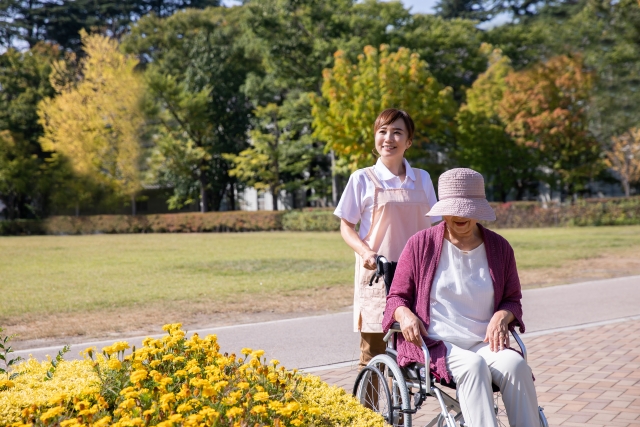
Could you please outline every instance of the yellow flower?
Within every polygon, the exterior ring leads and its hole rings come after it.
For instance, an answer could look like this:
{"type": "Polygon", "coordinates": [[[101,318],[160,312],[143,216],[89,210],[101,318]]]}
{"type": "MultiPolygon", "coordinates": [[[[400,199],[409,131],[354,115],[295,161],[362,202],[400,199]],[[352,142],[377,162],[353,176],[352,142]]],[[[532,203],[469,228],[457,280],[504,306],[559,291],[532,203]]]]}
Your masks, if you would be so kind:
{"type": "Polygon", "coordinates": [[[151,368],[155,368],[162,364],[162,361],[158,360],[154,360],[150,362],[149,365],[151,368]]]}
{"type": "Polygon", "coordinates": [[[108,363],[108,367],[112,370],[117,370],[121,369],[121,362],[117,359],[110,359],[108,363]]]}
{"type": "Polygon", "coordinates": [[[59,406],[48,409],[45,413],[40,416],[40,421],[45,422],[58,416],[64,412],[64,408],[60,406],[59,406]]]}
{"type": "Polygon", "coordinates": [[[162,359],[164,361],[171,361],[176,357],[172,354],[166,354],[168,355],[164,355],[162,359]]]}
{"type": "Polygon", "coordinates": [[[243,409],[242,409],[238,407],[231,407],[228,411],[227,409],[226,416],[229,418],[235,418],[240,415],[244,413],[243,409]]]}
{"type": "Polygon", "coordinates": [[[251,353],[252,358],[253,357],[260,359],[264,354],[265,353],[264,350],[257,350],[251,353]]]}
{"type": "Polygon", "coordinates": [[[76,418],[72,418],[72,419],[65,420],[61,422],[60,421],[60,426],[63,427],[70,427],[77,426],[81,425],[76,418]]]}
{"type": "Polygon", "coordinates": [[[199,414],[203,415],[204,417],[212,420],[213,419],[217,418],[219,415],[219,413],[213,409],[209,407],[207,407],[200,410],[199,414]]]}
{"type": "Polygon", "coordinates": [[[261,401],[265,401],[269,399],[269,393],[265,392],[257,392],[253,397],[254,401],[261,402],[261,401]]]}
{"type": "Polygon", "coordinates": [[[278,360],[274,359],[273,359],[268,363],[271,364],[275,367],[281,363],[278,360]]]}
{"type": "Polygon", "coordinates": [[[186,377],[188,374],[186,370],[177,370],[174,375],[178,377],[186,377]]]}
{"type": "Polygon", "coordinates": [[[120,403],[119,407],[121,408],[130,409],[136,406],[136,400],[134,399],[128,398],[130,399],[125,399],[124,401],[120,403]]]}
{"type": "Polygon", "coordinates": [[[0,389],[7,388],[11,388],[15,386],[15,383],[12,381],[7,379],[5,380],[0,380],[0,389]]]}
{"type": "Polygon", "coordinates": [[[137,383],[147,378],[148,374],[148,373],[145,369],[140,369],[135,371],[131,374],[130,379],[132,383],[137,383]]]}
{"type": "Polygon", "coordinates": [[[301,425],[302,423],[302,421],[298,419],[293,419],[295,420],[291,420],[290,423],[291,424],[297,427],[301,425]]]}
{"type": "Polygon", "coordinates": [[[179,405],[177,409],[177,412],[182,413],[191,411],[193,408],[190,404],[186,403],[179,405]]]}
{"type": "Polygon", "coordinates": [[[254,351],[250,348],[242,348],[241,353],[242,354],[247,356],[251,354],[254,351]]]}
{"type": "Polygon", "coordinates": [[[50,399],[49,398],[48,404],[51,405],[60,405],[66,401],[67,400],[67,396],[65,393],[61,393],[57,395],[50,399]]]}
{"type": "Polygon", "coordinates": [[[241,382],[237,384],[237,387],[243,390],[246,389],[248,389],[250,386],[251,385],[247,382],[241,382]]]}
{"type": "Polygon", "coordinates": [[[266,410],[265,406],[261,405],[256,405],[251,409],[251,413],[257,414],[258,415],[266,413],[267,410],[266,410]]]}
{"type": "Polygon", "coordinates": [[[97,421],[92,425],[95,427],[105,427],[111,424],[111,416],[106,416],[97,421]]]}
{"type": "Polygon", "coordinates": [[[237,398],[229,396],[228,396],[222,399],[222,401],[223,405],[228,406],[232,406],[236,404],[237,402],[237,398]]]}
{"type": "Polygon", "coordinates": [[[169,417],[169,421],[176,423],[180,422],[183,418],[181,414],[174,414],[169,417]]]}

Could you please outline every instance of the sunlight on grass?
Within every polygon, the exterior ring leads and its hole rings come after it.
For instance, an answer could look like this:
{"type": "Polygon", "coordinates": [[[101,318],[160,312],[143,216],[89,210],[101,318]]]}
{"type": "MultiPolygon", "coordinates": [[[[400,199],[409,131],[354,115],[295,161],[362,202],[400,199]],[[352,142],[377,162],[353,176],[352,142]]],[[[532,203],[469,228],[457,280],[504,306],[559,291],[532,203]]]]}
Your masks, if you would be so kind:
{"type": "MultiPolygon", "coordinates": [[[[0,319],[18,315],[86,311],[114,307],[139,306],[147,303],[196,300],[227,301],[239,294],[249,293],[275,299],[290,291],[340,285],[352,286],[354,255],[337,233],[300,233],[272,232],[268,233],[206,234],[155,234],[7,237],[0,238],[0,293],[0,319]]],[[[558,266],[569,260],[593,258],[604,252],[611,253],[640,247],[640,226],[623,227],[573,228],[498,230],[514,246],[519,270],[558,266]]]]}

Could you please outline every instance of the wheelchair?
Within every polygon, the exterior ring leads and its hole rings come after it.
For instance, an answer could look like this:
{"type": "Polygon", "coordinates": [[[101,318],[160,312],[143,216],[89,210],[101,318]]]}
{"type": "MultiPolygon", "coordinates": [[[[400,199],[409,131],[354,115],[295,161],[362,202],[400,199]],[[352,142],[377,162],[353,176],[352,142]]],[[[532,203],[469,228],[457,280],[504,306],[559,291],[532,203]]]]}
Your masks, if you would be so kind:
{"type": "MultiPolygon", "coordinates": [[[[395,322],[385,336],[383,341],[387,342],[386,354],[375,356],[359,373],[354,384],[353,395],[365,406],[381,414],[387,423],[393,426],[412,427],[412,416],[417,412],[428,397],[436,398],[441,411],[424,427],[464,427],[465,425],[460,405],[457,399],[446,392],[445,388],[455,391],[455,383],[439,383],[424,366],[429,366],[430,357],[426,345],[421,345],[426,364],[415,363],[401,368],[397,363],[397,352],[395,348],[395,334],[402,333],[399,324],[395,322]]],[[[388,262],[382,255],[376,259],[377,269],[371,280],[384,278],[387,295],[395,270],[395,263],[388,262]]],[[[494,383],[494,406],[499,426],[509,426],[498,387],[494,383]]],[[[515,331],[510,331],[520,350],[526,362],[527,356],[525,345],[515,331]]],[[[538,407],[540,427],[549,427],[542,408],[538,407]]]]}

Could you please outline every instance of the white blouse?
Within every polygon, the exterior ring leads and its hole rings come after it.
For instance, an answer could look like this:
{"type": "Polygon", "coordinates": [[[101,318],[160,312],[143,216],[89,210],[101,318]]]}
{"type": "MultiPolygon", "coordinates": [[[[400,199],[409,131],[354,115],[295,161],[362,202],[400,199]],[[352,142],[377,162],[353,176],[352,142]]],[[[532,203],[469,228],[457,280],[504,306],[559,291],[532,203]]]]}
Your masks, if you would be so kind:
{"type": "Polygon", "coordinates": [[[439,263],[433,281],[430,293],[430,323],[428,331],[428,338],[455,343],[473,344],[484,340],[487,327],[494,313],[494,295],[493,282],[490,275],[484,242],[472,251],[463,251],[444,238],[443,245],[439,263]]]}
{"type": "MultiPolygon", "coordinates": [[[[370,230],[373,211],[373,202],[375,190],[375,186],[363,169],[359,169],[351,175],[338,204],[334,212],[335,215],[353,224],[360,222],[359,236],[362,240],[370,230]]],[[[385,189],[414,189],[416,177],[413,170],[405,158],[404,162],[406,171],[405,181],[401,181],[399,177],[395,175],[378,159],[374,167],[374,172],[385,189]]],[[[419,169],[424,190],[431,208],[437,201],[436,194],[430,176],[426,171],[419,169]]],[[[442,219],[438,216],[430,218],[432,225],[442,219]]]]}

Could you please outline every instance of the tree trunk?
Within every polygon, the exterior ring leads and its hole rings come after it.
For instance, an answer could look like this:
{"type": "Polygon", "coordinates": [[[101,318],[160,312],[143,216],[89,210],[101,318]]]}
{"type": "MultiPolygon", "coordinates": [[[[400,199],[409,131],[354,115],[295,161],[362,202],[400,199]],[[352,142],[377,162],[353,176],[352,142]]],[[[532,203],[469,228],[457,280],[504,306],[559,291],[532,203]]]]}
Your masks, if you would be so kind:
{"type": "Polygon", "coordinates": [[[200,177],[200,212],[203,213],[207,212],[208,208],[208,204],[206,188],[206,181],[204,177],[200,177]]]}
{"type": "Polygon", "coordinates": [[[335,208],[338,203],[338,188],[337,177],[335,171],[336,164],[335,153],[333,150],[330,150],[331,167],[332,195],[332,204],[335,208]]]}
{"type": "Polygon", "coordinates": [[[132,216],[136,216],[137,212],[136,207],[136,198],[135,194],[132,194],[131,196],[131,200],[132,216]]]}
{"type": "Polygon", "coordinates": [[[625,195],[626,198],[630,197],[630,184],[628,180],[623,178],[622,180],[622,184],[624,189],[625,195]]]}
{"type": "Polygon", "coordinates": [[[271,191],[273,202],[273,211],[277,211],[278,209],[278,202],[277,191],[275,187],[271,187],[271,191]]]}
{"type": "Polygon", "coordinates": [[[229,201],[229,210],[234,211],[236,210],[236,199],[235,192],[236,188],[234,183],[230,183],[229,188],[229,195],[228,193],[229,201]]]}
{"type": "Polygon", "coordinates": [[[79,204],[80,203],[76,202],[75,207],[75,216],[78,217],[79,217],[80,209],[79,204]]]}

